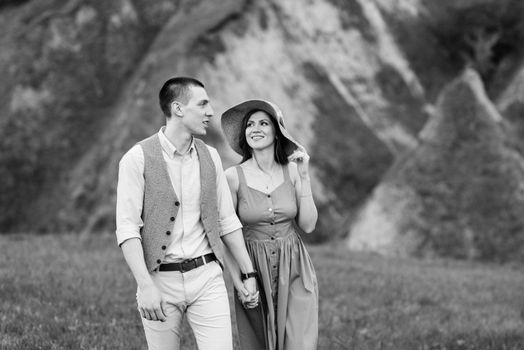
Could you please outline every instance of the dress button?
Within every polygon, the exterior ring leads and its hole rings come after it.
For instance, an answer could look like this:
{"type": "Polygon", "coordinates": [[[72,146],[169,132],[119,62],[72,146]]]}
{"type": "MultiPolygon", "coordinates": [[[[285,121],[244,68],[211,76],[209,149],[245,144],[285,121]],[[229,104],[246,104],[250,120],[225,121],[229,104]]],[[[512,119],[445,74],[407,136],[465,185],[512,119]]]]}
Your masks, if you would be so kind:
{"type": "Polygon", "coordinates": [[[159,260],[158,258],[157,263],[160,264],[161,262],[160,258],[159,260]]]}
{"type": "Polygon", "coordinates": [[[276,238],[272,237],[271,236],[271,240],[274,240],[276,238]]]}
{"type": "Polygon", "coordinates": [[[277,253],[275,252],[274,250],[272,253],[273,255],[277,253]]]}
{"type": "Polygon", "coordinates": [[[161,250],[165,250],[166,248],[166,246],[164,244],[161,248],[163,249],[161,250]]]}
{"type": "Polygon", "coordinates": [[[171,221],[175,221],[175,217],[171,217],[170,219],[171,221]]]}
{"type": "Polygon", "coordinates": [[[267,197],[270,198],[271,196],[272,195],[268,194],[267,197]]]}
{"type": "Polygon", "coordinates": [[[172,232],[168,231],[167,230],[166,235],[170,235],[171,233],[172,232]]]}
{"type": "Polygon", "coordinates": [[[179,200],[178,202],[177,200],[175,203],[176,206],[179,206],[180,204],[179,200]]]}

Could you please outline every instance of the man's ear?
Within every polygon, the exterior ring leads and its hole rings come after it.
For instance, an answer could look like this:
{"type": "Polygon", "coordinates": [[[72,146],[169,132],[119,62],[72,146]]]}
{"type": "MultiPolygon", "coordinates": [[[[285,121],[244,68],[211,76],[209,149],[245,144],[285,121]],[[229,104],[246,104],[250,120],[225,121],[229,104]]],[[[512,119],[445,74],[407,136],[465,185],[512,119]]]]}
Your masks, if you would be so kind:
{"type": "Polygon", "coordinates": [[[180,103],[176,101],[175,101],[171,103],[171,109],[172,115],[179,117],[182,117],[183,115],[183,114],[180,103]]]}

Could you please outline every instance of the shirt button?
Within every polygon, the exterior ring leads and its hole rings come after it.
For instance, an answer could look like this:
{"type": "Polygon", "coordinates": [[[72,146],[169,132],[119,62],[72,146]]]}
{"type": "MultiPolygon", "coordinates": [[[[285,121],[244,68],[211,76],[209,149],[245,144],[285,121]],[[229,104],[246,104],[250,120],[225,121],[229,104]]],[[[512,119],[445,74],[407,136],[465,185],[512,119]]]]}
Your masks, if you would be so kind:
{"type": "Polygon", "coordinates": [[[161,248],[163,249],[161,250],[165,250],[166,248],[166,246],[164,244],[161,248]]]}
{"type": "Polygon", "coordinates": [[[270,225],[274,225],[273,221],[272,223],[271,221],[270,225]]]}
{"type": "Polygon", "coordinates": [[[175,203],[176,206],[179,206],[180,204],[179,200],[178,202],[177,200],[175,203]]]}
{"type": "Polygon", "coordinates": [[[267,209],[271,212],[272,210],[272,208],[267,209]]]}
{"type": "Polygon", "coordinates": [[[270,198],[271,196],[272,195],[268,194],[267,197],[270,198]]]}
{"type": "Polygon", "coordinates": [[[175,217],[171,217],[170,219],[171,221],[175,221],[175,217]]]}
{"type": "Polygon", "coordinates": [[[157,263],[160,264],[161,262],[160,258],[159,260],[158,258],[157,263]]]}
{"type": "Polygon", "coordinates": [[[274,240],[276,238],[272,237],[271,236],[271,240],[274,240]]]}
{"type": "Polygon", "coordinates": [[[172,232],[168,231],[167,230],[166,235],[170,235],[171,233],[172,232]]]}

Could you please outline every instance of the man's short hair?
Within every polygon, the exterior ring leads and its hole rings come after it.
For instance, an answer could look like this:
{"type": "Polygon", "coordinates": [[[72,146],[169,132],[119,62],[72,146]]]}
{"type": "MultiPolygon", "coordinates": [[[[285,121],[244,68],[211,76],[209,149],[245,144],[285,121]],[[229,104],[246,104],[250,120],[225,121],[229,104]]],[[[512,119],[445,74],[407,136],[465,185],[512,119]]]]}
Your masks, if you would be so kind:
{"type": "Polygon", "coordinates": [[[159,95],[159,102],[161,109],[166,117],[171,117],[171,103],[174,101],[179,101],[185,104],[189,101],[190,97],[190,86],[196,86],[204,88],[203,83],[194,78],[184,77],[175,77],[170,79],[165,82],[160,90],[159,95]]]}

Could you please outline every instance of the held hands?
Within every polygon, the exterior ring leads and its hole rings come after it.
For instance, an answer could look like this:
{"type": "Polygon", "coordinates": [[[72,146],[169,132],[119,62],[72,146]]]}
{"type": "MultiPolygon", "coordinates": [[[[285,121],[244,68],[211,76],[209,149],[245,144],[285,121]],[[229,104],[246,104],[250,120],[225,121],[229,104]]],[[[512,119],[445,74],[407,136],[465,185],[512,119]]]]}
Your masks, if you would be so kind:
{"type": "Polygon", "coordinates": [[[288,159],[291,163],[292,161],[296,162],[299,175],[302,178],[309,176],[309,163],[310,157],[303,146],[299,146],[299,148],[292,153],[288,158],[288,159]]]}
{"type": "Polygon", "coordinates": [[[259,298],[259,293],[256,286],[256,279],[254,277],[244,280],[242,287],[239,288],[238,293],[238,297],[245,309],[249,309],[254,308],[258,306],[259,298]]]}
{"type": "Polygon", "coordinates": [[[153,284],[144,288],[139,288],[137,294],[137,299],[138,309],[142,317],[148,320],[155,321],[159,321],[164,322],[167,316],[166,313],[166,304],[157,288],[153,284]]]}

